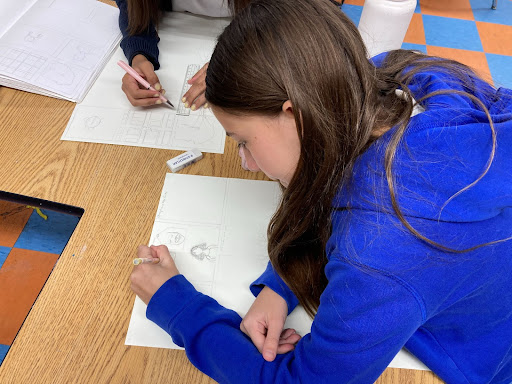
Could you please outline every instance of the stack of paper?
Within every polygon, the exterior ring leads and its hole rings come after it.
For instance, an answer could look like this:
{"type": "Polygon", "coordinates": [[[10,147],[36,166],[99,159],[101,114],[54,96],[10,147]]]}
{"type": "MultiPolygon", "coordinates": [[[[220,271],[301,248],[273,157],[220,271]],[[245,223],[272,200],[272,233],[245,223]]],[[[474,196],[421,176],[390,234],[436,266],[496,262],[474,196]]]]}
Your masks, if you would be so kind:
{"type": "Polygon", "coordinates": [[[117,46],[121,38],[118,22],[119,9],[93,0],[18,0],[0,2],[0,84],[25,91],[78,102],[83,99],[117,46]]]}

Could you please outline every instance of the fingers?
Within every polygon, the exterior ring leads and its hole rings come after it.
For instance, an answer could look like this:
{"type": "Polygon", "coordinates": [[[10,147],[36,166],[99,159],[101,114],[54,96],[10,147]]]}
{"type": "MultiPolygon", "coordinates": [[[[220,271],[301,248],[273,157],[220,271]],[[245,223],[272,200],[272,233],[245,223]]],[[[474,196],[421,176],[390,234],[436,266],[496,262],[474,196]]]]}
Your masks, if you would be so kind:
{"type": "Polygon", "coordinates": [[[271,320],[268,326],[267,333],[263,347],[262,354],[264,359],[270,362],[274,360],[276,356],[282,329],[282,323],[278,321],[273,321],[271,320]]]}
{"type": "Polygon", "coordinates": [[[153,245],[149,248],[154,252],[154,257],[158,257],[160,259],[160,263],[159,264],[165,267],[172,265],[174,269],[175,267],[174,259],[173,259],[167,246],[165,245],[159,245],[157,246],[153,245]]]}
{"type": "Polygon", "coordinates": [[[252,327],[248,326],[248,330],[242,321],[240,327],[241,331],[251,338],[251,340],[261,354],[266,336],[266,329],[264,325],[260,323],[257,324],[256,327],[252,327]]]}
{"type": "Polygon", "coordinates": [[[142,258],[149,258],[154,257],[153,254],[153,253],[150,248],[144,245],[139,245],[137,249],[137,257],[142,258]]]}
{"type": "Polygon", "coordinates": [[[281,342],[282,341],[288,339],[291,335],[295,334],[295,330],[291,328],[287,328],[281,332],[280,339],[280,344],[281,342]]]}
{"type": "Polygon", "coordinates": [[[208,66],[209,63],[206,63],[192,78],[188,80],[188,81],[189,84],[193,84],[198,78],[205,78],[208,66]]]}
{"type": "Polygon", "coordinates": [[[188,105],[192,110],[195,110],[206,104],[206,99],[204,94],[206,87],[205,78],[206,80],[206,71],[208,64],[206,64],[187,82],[192,85],[188,91],[184,94],[183,99],[186,106],[188,105]]]}
{"type": "Polygon", "coordinates": [[[162,102],[159,97],[160,95],[159,93],[151,90],[142,89],[137,81],[132,77],[127,74],[122,78],[122,90],[126,95],[130,103],[134,106],[148,106],[158,104],[162,102]]]}
{"type": "Polygon", "coordinates": [[[157,75],[154,70],[153,64],[143,55],[136,55],[132,61],[132,68],[151,84],[158,92],[146,89],[134,79],[134,78],[127,74],[124,75],[122,81],[122,89],[129,101],[134,106],[149,106],[163,103],[159,96],[165,93],[161,86],[157,75]]]}

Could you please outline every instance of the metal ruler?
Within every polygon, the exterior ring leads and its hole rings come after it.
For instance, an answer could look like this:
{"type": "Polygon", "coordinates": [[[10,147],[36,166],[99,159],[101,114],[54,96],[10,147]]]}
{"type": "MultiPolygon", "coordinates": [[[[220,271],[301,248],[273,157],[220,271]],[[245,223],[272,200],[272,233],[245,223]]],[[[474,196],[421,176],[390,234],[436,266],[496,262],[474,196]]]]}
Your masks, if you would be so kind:
{"type": "Polygon", "coordinates": [[[182,89],[180,94],[180,98],[176,114],[179,115],[188,116],[190,113],[190,108],[186,108],[182,100],[184,94],[189,90],[191,86],[187,81],[194,76],[200,68],[200,64],[188,64],[187,69],[182,89]]]}

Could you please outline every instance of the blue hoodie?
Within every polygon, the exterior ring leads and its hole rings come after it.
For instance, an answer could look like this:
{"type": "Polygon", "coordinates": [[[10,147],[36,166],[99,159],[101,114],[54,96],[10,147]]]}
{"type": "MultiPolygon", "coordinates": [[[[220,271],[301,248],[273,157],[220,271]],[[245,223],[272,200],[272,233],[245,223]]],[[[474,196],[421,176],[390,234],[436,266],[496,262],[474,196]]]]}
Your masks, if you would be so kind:
{"type": "MultiPolygon", "coordinates": [[[[491,383],[510,384],[512,380],[512,241],[499,242],[464,253],[447,253],[419,239],[404,227],[392,210],[384,169],[384,150],[395,129],[390,129],[357,159],[350,188],[343,188],[334,201],[332,234],[326,247],[328,262],[325,269],[328,284],[320,299],[320,305],[310,333],[302,337],[294,351],[277,356],[273,362],[266,362],[250,340],[239,329],[241,319],[235,312],[221,306],[213,299],[200,293],[181,275],[169,279],[154,295],[148,305],[147,317],[169,333],[176,344],[184,347],[191,362],[203,372],[222,383],[373,383],[401,348],[405,347],[448,383],[491,383]]],[[[491,130],[486,116],[471,99],[457,95],[439,95],[426,100],[424,112],[412,117],[394,160],[395,190],[401,211],[412,226],[428,238],[450,248],[461,250],[512,236],[512,91],[505,89],[494,90],[475,79],[476,95],[489,109],[495,126],[497,145],[493,161],[487,173],[478,183],[461,193],[456,193],[478,178],[485,169],[491,152],[491,130]]],[[[416,75],[410,87],[416,100],[433,91],[445,89],[463,89],[461,84],[434,68],[416,75]]],[[[265,284],[286,299],[290,312],[297,304],[297,299],[270,266],[250,288],[256,296],[265,284]]],[[[378,67],[385,56],[379,56],[373,60],[378,67]]]]}

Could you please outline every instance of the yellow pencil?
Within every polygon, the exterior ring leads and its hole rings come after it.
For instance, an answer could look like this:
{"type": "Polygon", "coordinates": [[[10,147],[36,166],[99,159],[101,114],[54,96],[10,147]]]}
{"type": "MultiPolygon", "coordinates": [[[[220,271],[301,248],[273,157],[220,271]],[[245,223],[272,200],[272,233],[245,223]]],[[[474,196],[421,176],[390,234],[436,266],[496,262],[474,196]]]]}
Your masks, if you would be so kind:
{"type": "Polygon", "coordinates": [[[145,263],[156,264],[160,262],[159,258],[136,258],[134,259],[133,260],[133,264],[136,265],[142,264],[145,263]]]}

